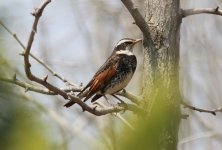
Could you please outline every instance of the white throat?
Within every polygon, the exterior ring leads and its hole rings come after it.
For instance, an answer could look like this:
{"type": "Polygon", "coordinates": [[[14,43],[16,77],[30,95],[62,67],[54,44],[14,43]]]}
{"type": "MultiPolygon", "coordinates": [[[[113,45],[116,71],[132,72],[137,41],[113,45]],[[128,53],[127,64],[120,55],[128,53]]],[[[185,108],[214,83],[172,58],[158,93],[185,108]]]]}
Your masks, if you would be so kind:
{"type": "Polygon", "coordinates": [[[127,50],[120,50],[115,53],[117,54],[124,54],[130,56],[134,55],[131,51],[127,50]]]}

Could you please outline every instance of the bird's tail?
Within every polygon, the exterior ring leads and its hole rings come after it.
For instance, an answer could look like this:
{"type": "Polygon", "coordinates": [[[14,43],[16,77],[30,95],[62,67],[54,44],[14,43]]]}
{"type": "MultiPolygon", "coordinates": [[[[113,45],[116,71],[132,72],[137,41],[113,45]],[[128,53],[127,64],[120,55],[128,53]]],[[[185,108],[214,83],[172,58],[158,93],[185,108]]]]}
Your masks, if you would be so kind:
{"type": "MultiPolygon", "coordinates": [[[[87,90],[83,90],[85,91],[82,91],[76,96],[81,99],[84,97],[86,97],[84,100],[84,102],[92,96],[89,96],[89,91],[87,90]],[[87,95],[88,95],[88,96],[87,97],[87,95]]],[[[67,102],[64,106],[68,108],[69,107],[75,104],[75,101],[74,103],[71,99],[69,102],[67,102]]]]}

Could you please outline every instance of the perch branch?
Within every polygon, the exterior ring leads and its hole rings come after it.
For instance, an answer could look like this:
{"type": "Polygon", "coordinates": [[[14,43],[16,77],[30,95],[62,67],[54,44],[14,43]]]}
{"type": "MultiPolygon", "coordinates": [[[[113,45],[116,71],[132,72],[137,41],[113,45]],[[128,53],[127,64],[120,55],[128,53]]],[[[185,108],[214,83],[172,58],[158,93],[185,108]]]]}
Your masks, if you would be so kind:
{"type": "MultiPolygon", "coordinates": [[[[37,87],[33,85],[26,83],[22,82],[15,78],[11,79],[0,77],[0,81],[3,81],[9,83],[15,84],[21,87],[25,88],[26,91],[33,91],[35,92],[44,94],[49,95],[57,95],[52,91],[51,91],[46,88],[37,87]]],[[[88,111],[92,113],[93,114],[100,116],[100,115],[104,115],[110,113],[118,113],[116,112],[127,110],[127,109],[133,111],[137,111],[137,109],[135,107],[131,106],[129,108],[120,106],[117,106],[105,108],[100,108],[96,109],[87,105],[83,105],[83,109],[88,111]]],[[[71,99],[75,99],[77,98],[72,96],[71,99]]],[[[80,102],[84,104],[86,103],[82,102],[80,102]]]]}
{"type": "Polygon", "coordinates": [[[218,9],[220,8],[218,7],[214,8],[202,8],[192,9],[188,9],[182,10],[182,17],[184,18],[192,15],[203,14],[210,14],[222,16],[222,11],[218,9]]]}
{"type": "Polygon", "coordinates": [[[128,99],[132,102],[138,105],[138,103],[139,105],[142,100],[143,99],[129,92],[124,89],[125,90],[123,90],[120,92],[116,94],[124,97],[128,99]]]}

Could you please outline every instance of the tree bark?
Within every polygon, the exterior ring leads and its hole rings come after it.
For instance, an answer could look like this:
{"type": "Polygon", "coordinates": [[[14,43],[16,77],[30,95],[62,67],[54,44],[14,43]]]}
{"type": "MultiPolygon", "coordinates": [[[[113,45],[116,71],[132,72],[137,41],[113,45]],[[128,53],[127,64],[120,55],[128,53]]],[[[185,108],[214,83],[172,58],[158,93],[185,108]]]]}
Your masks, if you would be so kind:
{"type": "Polygon", "coordinates": [[[144,0],[143,4],[145,11],[145,24],[140,16],[135,16],[138,15],[137,8],[133,9],[132,4],[124,2],[130,7],[127,7],[134,18],[136,23],[143,33],[144,37],[144,58],[143,81],[143,90],[142,94],[143,98],[141,106],[147,111],[146,115],[141,117],[137,122],[136,130],[133,132],[128,132],[122,149],[133,150],[137,149],[144,150],[177,150],[179,125],[181,116],[180,111],[180,105],[179,78],[179,52],[180,30],[180,26],[182,19],[179,0],[144,0]]]}
{"type": "Polygon", "coordinates": [[[149,28],[151,39],[144,39],[144,70],[143,74],[144,78],[143,87],[144,107],[147,111],[148,115],[147,122],[145,126],[146,128],[147,137],[142,137],[147,139],[147,149],[153,149],[157,150],[162,149],[174,150],[177,149],[178,134],[180,118],[180,104],[179,81],[179,51],[180,29],[181,20],[180,9],[180,5],[179,0],[145,0],[145,18],[149,28]]]}

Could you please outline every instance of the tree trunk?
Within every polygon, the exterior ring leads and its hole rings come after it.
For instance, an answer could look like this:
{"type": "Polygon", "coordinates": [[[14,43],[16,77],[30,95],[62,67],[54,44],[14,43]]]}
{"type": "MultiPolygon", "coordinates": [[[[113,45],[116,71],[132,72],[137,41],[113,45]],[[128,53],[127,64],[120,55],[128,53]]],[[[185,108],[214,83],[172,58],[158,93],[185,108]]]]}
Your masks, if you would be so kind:
{"type": "Polygon", "coordinates": [[[180,5],[179,0],[145,0],[145,19],[148,24],[151,37],[152,41],[147,43],[148,39],[144,39],[144,73],[143,71],[144,78],[143,91],[144,103],[143,107],[147,110],[148,116],[146,128],[147,137],[147,148],[156,150],[163,149],[173,150],[177,149],[178,134],[180,118],[180,108],[179,79],[179,51],[180,29],[181,18],[180,15],[180,5]],[[152,148],[149,148],[149,145],[152,145],[152,148]]]}
{"type": "MultiPolygon", "coordinates": [[[[144,30],[144,39],[143,43],[144,47],[144,58],[143,81],[142,101],[141,106],[146,110],[146,114],[133,122],[136,130],[132,132],[129,131],[123,132],[123,142],[120,146],[120,149],[135,150],[135,149],[144,150],[177,150],[179,125],[181,116],[180,111],[180,103],[179,80],[179,52],[180,30],[180,25],[182,20],[179,0],[144,0],[143,2],[145,19],[148,26],[149,33],[144,30]]],[[[136,9],[130,9],[128,10],[136,12],[136,9]]],[[[132,16],[136,17],[135,14],[132,16]]]]}

